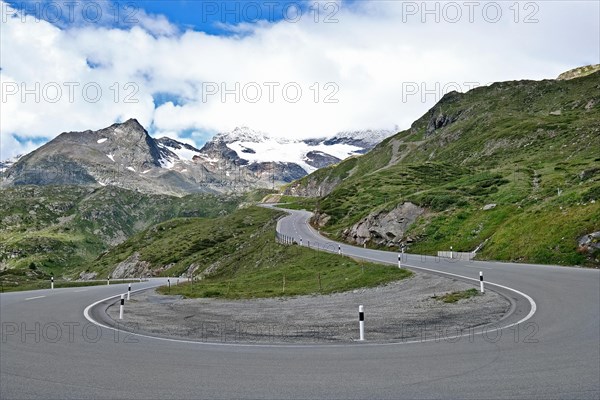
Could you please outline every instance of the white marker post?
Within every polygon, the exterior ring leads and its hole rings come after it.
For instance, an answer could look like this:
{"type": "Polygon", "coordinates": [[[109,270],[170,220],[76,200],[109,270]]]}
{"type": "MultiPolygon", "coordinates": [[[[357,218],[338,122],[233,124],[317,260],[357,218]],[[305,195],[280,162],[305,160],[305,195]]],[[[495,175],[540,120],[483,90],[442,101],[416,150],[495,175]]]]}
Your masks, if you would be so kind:
{"type": "Polygon", "coordinates": [[[484,285],[483,274],[480,270],[480,291],[483,295],[484,291],[484,285]]]}
{"type": "Polygon", "coordinates": [[[363,305],[359,305],[359,339],[360,341],[364,341],[364,309],[363,305]]]}
{"type": "Polygon", "coordinates": [[[338,254],[341,255],[342,254],[341,245],[338,245],[338,254]]]}
{"type": "Polygon", "coordinates": [[[108,276],[107,279],[107,285],[110,285],[110,276],[108,276]]]}
{"type": "Polygon", "coordinates": [[[54,287],[54,278],[52,275],[51,280],[51,288],[53,291],[54,287]]]}
{"type": "Polygon", "coordinates": [[[398,254],[398,268],[401,269],[402,269],[402,262],[401,264],[402,255],[400,254],[398,254]]]}
{"type": "Polygon", "coordinates": [[[124,296],[125,295],[121,294],[120,299],[120,306],[119,319],[123,320],[124,303],[125,301],[124,296]]]}
{"type": "Polygon", "coordinates": [[[303,241],[301,236],[300,238],[300,246],[304,245],[303,244],[303,241]]]}
{"type": "Polygon", "coordinates": [[[450,255],[450,259],[453,259],[453,248],[454,247],[450,246],[450,251],[451,249],[450,255]]]}
{"type": "Polygon", "coordinates": [[[131,284],[131,282],[128,286],[127,298],[128,302],[130,300],[131,284]]]}

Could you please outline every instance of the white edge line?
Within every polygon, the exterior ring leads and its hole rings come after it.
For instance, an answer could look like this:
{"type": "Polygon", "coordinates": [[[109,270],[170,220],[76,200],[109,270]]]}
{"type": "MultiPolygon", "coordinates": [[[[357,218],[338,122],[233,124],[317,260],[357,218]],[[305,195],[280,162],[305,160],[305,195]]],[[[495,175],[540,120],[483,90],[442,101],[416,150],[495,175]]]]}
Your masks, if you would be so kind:
{"type": "MultiPolygon", "coordinates": [[[[515,323],[506,326],[502,328],[498,328],[495,330],[502,329],[506,329],[525,322],[533,317],[533,316],[537,310],[537,304],[530,296],[518,290],[492,282],[487,281],[484,283],[491,285],[507,290],[511,291],[520,295],[527,299],[530,303],[531,309],[527,316],[515,323]]],[[[463,278],[472,281],[479,282],[479,279],[472,278],[444,271],[415,266],[408,264],[403,264],[408,267],[452,276],[463,278]]],[[[306,221],[304,221],[309,230],[318,237],[323,237],[306,221]]],[[[353,255],[356,257],[379,262],[383,261],[369,257],[353,255]]],[[[330,241],[334,244],[338,242],[330,241]]],[[[328,251],[325,248],[324,251],[328,251]]],[[[322,238],[327,240],[326,238],[322,238]]]]}
{"type": "Polygon", "coordinates": [[[47,296],[45,295],[41,296],[32,297],[24,299],[24,301],[32,300],[37,299],[44,298],[47,296]]]}
{"type": "MultiPolygon", "coordinates": [[[[351,346],[347,343],[343,344],[303,344],[299,345],[273,344],[230,343],[208,342],[159,337],[122,330],[130,335],[157,340],[180,343],[208,346],[250,347],[273,348],[314,348],[337,347],[344,347],[351,346]]],[[[531,297],[524,293],[512,288],[491,282],[485,283],[514,292],[526,298],[530,303],[531,309],[527,316],[518,321],[508,325],[491,329],[485,331],[486,334],[497,331],[510,328],[514,326],[525,322],[531,318],[535,313],[537,309],[537,305],[531,297]]],[[[401,345],[405,344],[424,343],[434,341],[441,341],[437,336],[436,338],[385,343],[357,343],[350,345],[355,347],[401,345]]],[[[99,323],[89,315],[90,310],[97,305],[111,299],[120,297],[121,293],[98,301],[86,307],[84,311],[84,317],[90,322],[98,326],[114,331],[121,332],[119,329],[99,323]]],[[[460,275],[421,267],[415,267],[407,264],[408,267],[425,270],[432,272],[444,274],[478,282],[480,280],[460,275]]],[[[472,335],[482,335],[484,331],[476,333],[465,333],[444,338],[445,341],[472,335]]],[[[131,292],[131,294],[158,287],[163,285],[158,285],[136,290],[131,292]]]]}

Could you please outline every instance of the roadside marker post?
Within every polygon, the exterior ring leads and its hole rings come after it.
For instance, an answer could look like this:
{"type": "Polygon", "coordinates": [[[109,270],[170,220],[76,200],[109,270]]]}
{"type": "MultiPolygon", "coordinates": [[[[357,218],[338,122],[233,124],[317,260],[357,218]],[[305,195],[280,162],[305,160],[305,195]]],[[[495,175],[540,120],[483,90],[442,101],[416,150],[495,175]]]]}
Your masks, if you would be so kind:
{"type": "Polygon", "coordinates": [[[338,245],[338,254],[341,255],[342,254],[341,245],[338,245]]]}
{"type": "Polygon", "coordinates": [[[125,295],[121,294],[120,299],[120,306],[119,319],[123,320],[124,303],[125,301],[124,296],[125,295]]]}
{"type": "Polygon", "coordinates": [[[450,251],[451,249],[450,255],[450,259],[453,259],[453,246],[450,246],[450,251]]]}
{"type": "Polygon", "coordinates": [[[52,276],[51,279],[51,288],[53,291],[54,287],[54,276],[52,276]]]}
{"type": "Polygon", "coordinates": [[[107,279],[107,285],[110,285],[110,276],[108,276],[107,279]]]}
{"type": "Polygon", "coordinates": [[[302,248],[303,242],[302,237],[300,237],[300,245],[302,248]]]}
{"type": "Polygon", "coordinates": [[[401,258],[402,260],[402,256],[399,252],[398,257],[398,268],[401,269],[402,269],[401,258]]]}
{"type": "Polygon", "coordinates": [[[128,302],[130,300],[131,286],[131,282],[128,286],[127,298],[128,302]]]}
{"type": "Polygon", "coordinates": [[[359,339],[360,341],[364,341],[364,309],[363,305],[359,305],[359,339]]]}
{"type": "Polygon", "coordinates": [[[484,272],[480,271],[480,291],[483,295],[484,291],[484,286],[483,273],[484,272]]]}

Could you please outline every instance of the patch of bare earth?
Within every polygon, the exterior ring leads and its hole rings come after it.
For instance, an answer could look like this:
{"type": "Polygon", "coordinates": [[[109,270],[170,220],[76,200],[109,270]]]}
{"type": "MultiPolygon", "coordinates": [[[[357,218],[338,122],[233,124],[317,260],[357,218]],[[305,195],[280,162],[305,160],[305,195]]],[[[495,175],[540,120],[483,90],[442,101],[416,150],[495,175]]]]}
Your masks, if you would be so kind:
{"type": "MultiPolygon", "coordinates": [[[[316,295],[285,298],[239,300],[204,299],[184,299],[179,296],[162,296],[151,290],[134,295],[126,305],[124,320],[119,321],[133,331],[156,336],[171,337],[208,342],[253,343],[338,343],[351,342],[358,339],[358,305],[365,305],[365,337],[368,342],[390,342],[448,336],[467,332],[474,327],[492,323],[501,319],[510,308],[510,303],[506,298],[492,291],[450,304],[437,300],[432,297],[452,292],[470,289],[474,286],[453,279],[416,272],[412,278],[378,287],[322,296],[316,295]]],[[[108,308],[108,315],[118,322],[118,304],[108,308]]]]}

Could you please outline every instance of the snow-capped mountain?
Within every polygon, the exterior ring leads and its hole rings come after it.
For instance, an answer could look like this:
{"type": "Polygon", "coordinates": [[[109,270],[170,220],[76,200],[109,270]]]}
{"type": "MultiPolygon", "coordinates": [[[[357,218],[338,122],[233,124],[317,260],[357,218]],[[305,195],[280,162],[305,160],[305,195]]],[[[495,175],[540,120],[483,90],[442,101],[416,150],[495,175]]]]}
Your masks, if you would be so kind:
{"type": "Polygon", "coordinates": [[[44,185],[48,184],[116,186],[148,192],[178,195],[193,192],[221,192],[244,191],[259,187],[273,187],[298,179],[318,169],[338,162],[348,157],[366,152],[376,144],[375,137],[379,138],[385,134],[358,133],[355,139],[348,131],[329,139],[292,140],[276,137],[244,127],[217,134],[200,149],[167,137],[155,139],[134,119],[98,131],[66,132],[10,165],[6,165],[2,185],[25,184],[44,185]]]}
{"type": "Polygon", "coordinates": [[[346,131],[338,133],[334,137],[327,139],[323,142],[325,145],[344,144],[356,146],[362,149],[361,153],[364,153],[372,148],[387,138],[391,136],[396,132],[388,130],[375,130],[367,129],[369,130],[355,131],[346,131]]]}
{"type": "Polygon", "coordinates": [[[229,132],[222,132],[215,135],[211,141],[229,143],[239,142],[252,143],[259,143],[273,140],[286,141],[280,138],[278,139],[272,138],[270,135],[263,132],[253,130],[247,127],[236,127],[233,131],[229,132]]]}
{"type": "Polygon", "coordinates": [[[352,132],[343,132],[331,138],[298,140],[274,137],[262,132],[258,132],[246,127],[241,127],[229,132],[219,133],[208,143],[204,147],[201,152],[209,152],[216,157],[215,150],[229,160],[244,164],[269,163],[275,162],[296,164],[308,173],[312,173],[317,169],[336,163],[351,156],[365,153],[384,139],[392,135],[392,131],[380,130],[376,131],[372,130],[352,132]]]}

